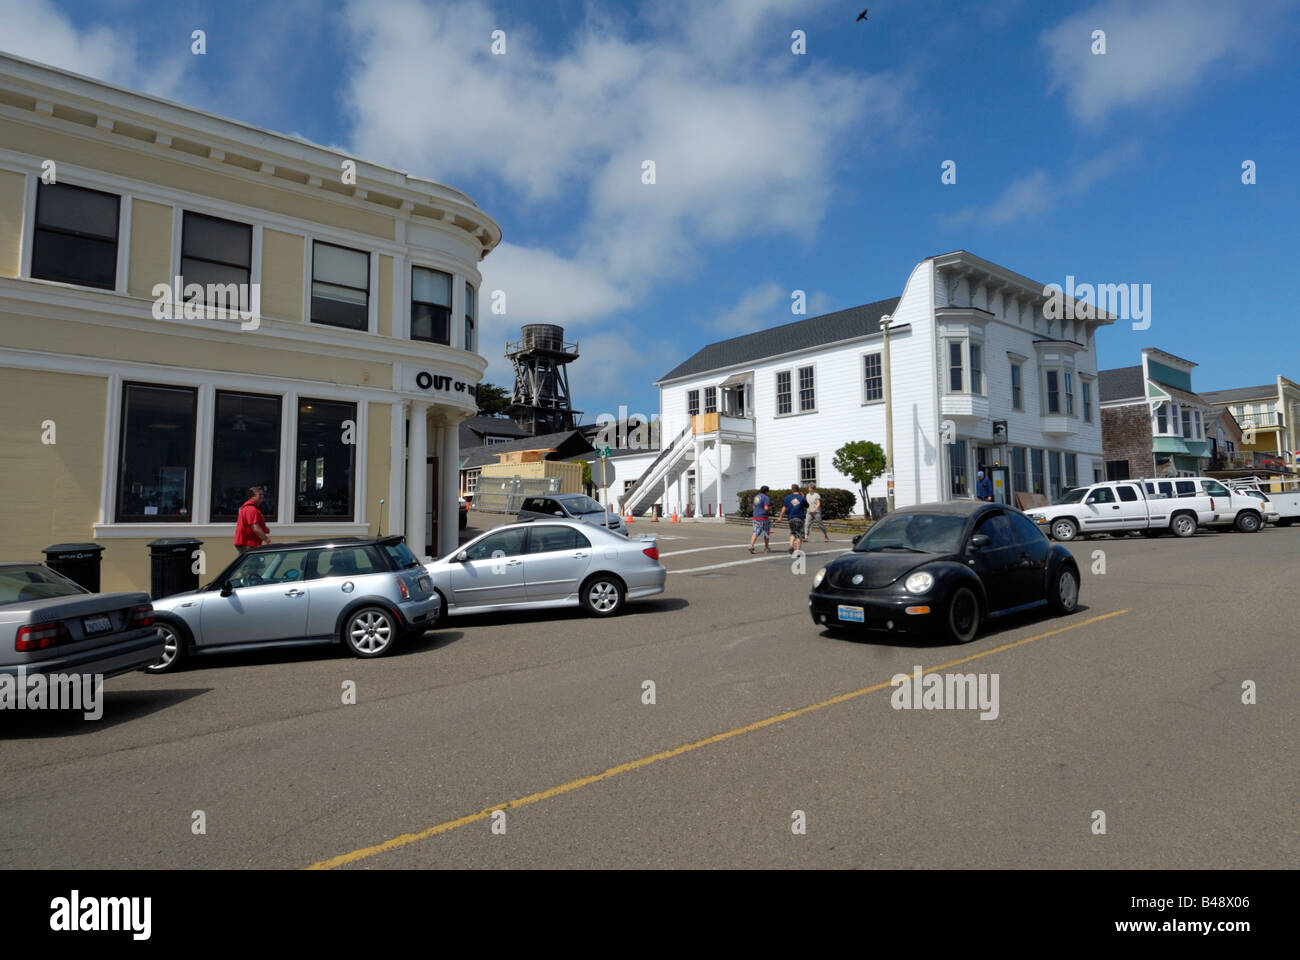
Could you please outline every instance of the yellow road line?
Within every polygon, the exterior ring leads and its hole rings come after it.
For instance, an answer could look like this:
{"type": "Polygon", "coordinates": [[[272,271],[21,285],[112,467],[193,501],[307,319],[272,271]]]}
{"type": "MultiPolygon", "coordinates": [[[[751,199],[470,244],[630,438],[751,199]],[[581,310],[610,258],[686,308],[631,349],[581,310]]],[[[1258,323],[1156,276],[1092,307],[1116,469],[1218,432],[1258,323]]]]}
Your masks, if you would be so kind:
{"type": "MultiPolygon", "coordinates": [[[[599,773],[576,779],[569,782],[430,827],[420,832],[403,834],[382,843],[320,861],[307,868],[313,870],[333,869],[445,833],[462,826],[488,819],[495,811],[516,809],[570,792],[585,786],[788,720],[891,687],[890,680],[879,683],[773,716],[683,745],[609,768],[599,773]]],[[[1087,626],[1131,612],[1126,608],[1012,642],[965,657],[924,669],[923,674],[931,673],[1005,651],[1025,644],[1087,626]]]]}

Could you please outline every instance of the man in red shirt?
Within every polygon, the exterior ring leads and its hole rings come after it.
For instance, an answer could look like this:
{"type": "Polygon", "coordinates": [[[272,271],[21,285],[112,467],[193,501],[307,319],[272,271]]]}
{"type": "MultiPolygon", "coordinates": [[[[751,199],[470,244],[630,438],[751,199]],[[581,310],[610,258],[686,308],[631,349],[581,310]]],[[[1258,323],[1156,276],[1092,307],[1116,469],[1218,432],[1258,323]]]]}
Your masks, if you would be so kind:
{"type": "Polygon", "coordinates": [[[270,538],[265,519],[260,509],[264,499],[264,487],[254,486],[249,489],[249,498],[241,507],[238,514],[234,539],[236,550],[241,554],[250,548],[269,542],[270,538]]]}

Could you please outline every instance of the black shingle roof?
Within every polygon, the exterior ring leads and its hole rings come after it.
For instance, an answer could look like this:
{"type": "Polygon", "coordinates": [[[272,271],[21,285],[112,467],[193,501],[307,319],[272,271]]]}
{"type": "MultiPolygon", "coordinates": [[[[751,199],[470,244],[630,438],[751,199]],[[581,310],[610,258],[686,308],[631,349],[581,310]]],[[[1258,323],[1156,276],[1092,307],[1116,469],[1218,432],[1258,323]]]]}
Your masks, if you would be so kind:
{"type": "Polygon", "coordinates": [[[878,332],[881,317],[894,311],[900,299],[896,297],[774,327],[764,330],[708,344],[662,377],[660,382],[684,377],[867,335],[878,332]]]}
{"type": "Polygon", "coordinates": [[[1274,383],[1262,386],[1226,389],[1222,390],[1202,392],[1200,397],[1212,403],[1241,402],[1239,401],[1272,399],[1276,398],[1278,391],[1278,386],[1274,383]]]}
{"type": "Polygon", "coordinates": [[[512,420],[508,418],[496,417],[480,414],[468,418],[460,422],[458,430],[459,447],[463,450],[482,445],[484,436],[524,437],[528,435],[528,431],[520,427],[512,420]]]}
{"type": "Polygon", "coordinates": [[[1103,402],[1134,398],[1141,398],[1145,396],[1145,388],[1142,365],[1098,371],[1099,391],[1099,400],[1103,402]]]}

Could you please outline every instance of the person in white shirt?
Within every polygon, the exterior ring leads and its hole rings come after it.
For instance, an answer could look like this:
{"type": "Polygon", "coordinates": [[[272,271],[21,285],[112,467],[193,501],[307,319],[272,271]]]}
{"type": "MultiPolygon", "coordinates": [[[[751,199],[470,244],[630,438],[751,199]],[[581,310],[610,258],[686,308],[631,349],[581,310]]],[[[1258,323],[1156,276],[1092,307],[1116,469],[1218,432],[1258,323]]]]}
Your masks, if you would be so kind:
{"type": "Polygon", "coordinates": [[[806,496],[809,508],[809,516],[806,533],[811,534],[814,525],[820,527],[824,537],[824,542],[829,542],[827,530],[822,514],[821,495],[815,490],[815,484],[809,483],[806,496]]]}

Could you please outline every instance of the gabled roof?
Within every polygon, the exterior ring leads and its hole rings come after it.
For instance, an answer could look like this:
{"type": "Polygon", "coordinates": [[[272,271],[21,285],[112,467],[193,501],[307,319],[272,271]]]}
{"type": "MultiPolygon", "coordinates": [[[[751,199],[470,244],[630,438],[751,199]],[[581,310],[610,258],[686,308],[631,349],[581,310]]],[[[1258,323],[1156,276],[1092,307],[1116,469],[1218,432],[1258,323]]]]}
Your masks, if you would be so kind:
{"type": "Polygon", "coordinates": [[[1202,398],[1212,403],[1228,403],[1253,400],[1275,399],[1279,391],[1275,382],[1264,386],[1236,388],[1214,391],[1206,391],[1201,394],[1202,398]]]}
{"type": "Polygon", "coordinates": [[[1140,364],[1133,366],[1098,371],[1099,401],[1104,402],[1136,398],[1145,399],[1143,368],[1140,364]]]}
{"type": "Polygon", "coordinates": [[[516,438],[528,437],[528,431],[520,427],[511,419],[480,414],[468,418],[460,422],[458,430],[459,447],[462,451],[482,445],[484,436],[502,436],[516,438]]]}
{"type": "Polygon", "coordinates": [[[661,378],[657,383],[680,378],[864,336],[878,332],[881,317],[894,311],[901,298],[895,297],[766,329],[706,345],[661,378]]]}
{"type": "Polygon", "coordinates": [[[582,436],[581,431],[573,430],[538,436],[531,436],[505,443],[480,446],[460,450],[461,469],[500,463],[496,454],[521,450],[553,450],[543,458],[549,460],[569,460],[591,451],[593,446],[582,436]]]}

